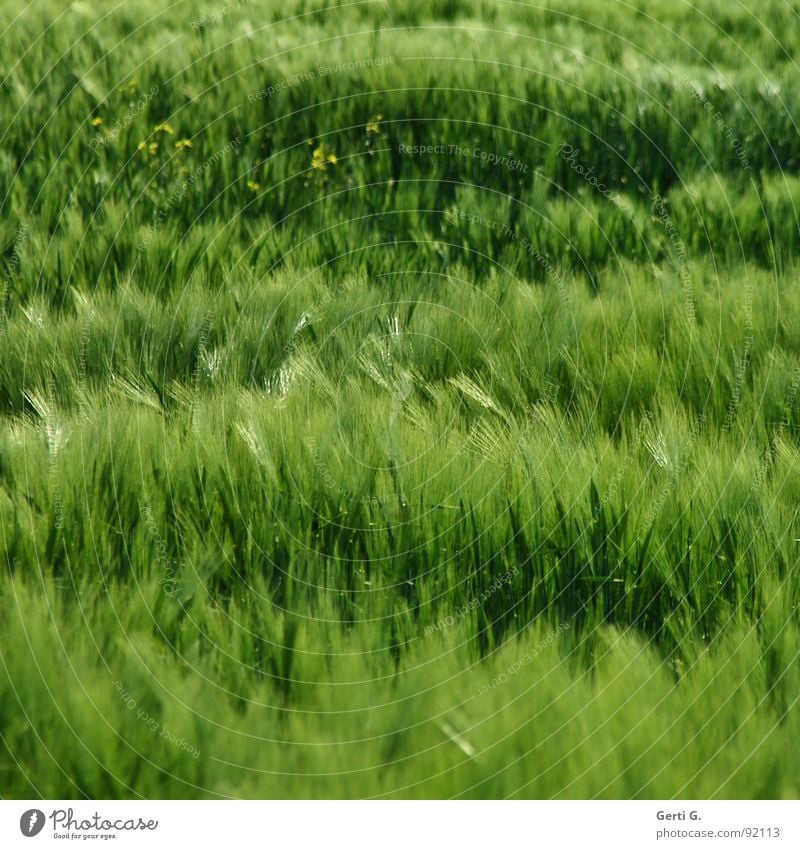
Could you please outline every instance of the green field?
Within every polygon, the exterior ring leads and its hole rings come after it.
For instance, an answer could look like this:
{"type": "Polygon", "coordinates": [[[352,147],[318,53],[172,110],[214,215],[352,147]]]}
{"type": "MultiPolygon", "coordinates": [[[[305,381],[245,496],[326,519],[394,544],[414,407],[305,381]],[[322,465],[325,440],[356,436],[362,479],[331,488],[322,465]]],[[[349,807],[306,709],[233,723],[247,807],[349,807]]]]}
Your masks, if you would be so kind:
{"type": "Polygon", "coordinates": [[[797,798],[800,739],[800,176],[800,4],[786,0],[409,0],[283,0],[0,3],[0,636],[0,795],[4,798],[445,798],[797,798]]]}

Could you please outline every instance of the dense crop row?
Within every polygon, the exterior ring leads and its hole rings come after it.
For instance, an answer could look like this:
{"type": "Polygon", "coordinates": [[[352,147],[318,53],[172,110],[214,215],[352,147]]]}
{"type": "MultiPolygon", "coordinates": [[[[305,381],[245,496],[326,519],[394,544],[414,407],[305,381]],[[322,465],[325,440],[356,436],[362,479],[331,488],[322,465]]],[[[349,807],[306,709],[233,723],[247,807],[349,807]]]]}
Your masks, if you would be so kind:
{"type": "Polygon", "coordinates": [[[797,84],[798,12],[791,3],[655,2],[515,2],[154,4],[38,4],[10,14],[0,65],[0,640],[0,794],[29,797],[198,796],[797,796],[797,779],[784,753],[797,749],[800,369],[797,84]]]}

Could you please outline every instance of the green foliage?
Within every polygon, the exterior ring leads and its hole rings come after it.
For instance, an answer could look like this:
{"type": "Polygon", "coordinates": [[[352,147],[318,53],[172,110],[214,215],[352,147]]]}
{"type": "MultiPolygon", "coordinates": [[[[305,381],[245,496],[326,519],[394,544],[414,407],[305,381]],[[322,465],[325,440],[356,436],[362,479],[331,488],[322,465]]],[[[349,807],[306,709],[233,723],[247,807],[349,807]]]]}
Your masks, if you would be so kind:
{"type": "Polygon", "coordinates": [[[542,4],[456,0],[429,2],[177,4],[38,4],[21,12],[0,0],[10,24],[0,64],[0,556],[0,783],[4,796],[27,797],[797,797],[798,780],[784,754],[800,744],[798,643],[800,247],[797,29],[790,3],[696,1],[692,15],[676,0],[542,4]]]}

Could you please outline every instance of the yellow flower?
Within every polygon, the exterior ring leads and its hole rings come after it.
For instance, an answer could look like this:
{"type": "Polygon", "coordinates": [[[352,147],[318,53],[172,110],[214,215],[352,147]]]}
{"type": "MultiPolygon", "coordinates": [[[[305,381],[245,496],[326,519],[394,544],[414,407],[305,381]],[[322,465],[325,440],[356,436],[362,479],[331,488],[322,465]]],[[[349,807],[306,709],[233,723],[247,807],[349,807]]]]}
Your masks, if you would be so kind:
{"type": "Polygon", "coordinates": [[[381,133],[380,122],[383,118],[383,115],[380,113],[376,113],[370,120],[366,125],[366,129],[367,133],[379,134],[381,133]]]}
{"type": "Polygon", "coordinates": [[[103,124],[103,119],[100,117],[96,117],[91,120],[91,124],[94,128],[103,124]]]}
{"type": "Polygon", "coordinates": [[[174,130],[170,124],[166,122],[162,122],[154,127],[154,131],[157,132],[161,131],[166,133],[173,134],[174,130]]]}
{"type": "Polygon", "coordinates": [[[191,148],[193,145],[190,139],[179,139],[175,144],[175,148],[178,149],[191,148]]]}
{"type": "Polygon", "coordinates": [[[152,155],[156,153],[158,149],[158,144],[157,142],[153,142],[148,145],[148,152],[152,155]]]}
{"type": "Polygon", "coordinates": [[[145,149],[147,143],[144,141],[140,141],[137,146],[137,150],[141,150],[140,151],[145,149]]]}
{"type": "Polygon", "coordinates": [[[312,166],[315,170],[324,171],[327,169],[327,163],[336,164],[338,160],[335,154],[326,147],[325,145],[321,144],[313,151],[312,158],[312,166]]]}
{"type": "Polygon", "coordinates": [[[260,184],[254,181],[248,179],[247,183],[247,187],[252,191],[258,191],[260,188],[260,184]]]}

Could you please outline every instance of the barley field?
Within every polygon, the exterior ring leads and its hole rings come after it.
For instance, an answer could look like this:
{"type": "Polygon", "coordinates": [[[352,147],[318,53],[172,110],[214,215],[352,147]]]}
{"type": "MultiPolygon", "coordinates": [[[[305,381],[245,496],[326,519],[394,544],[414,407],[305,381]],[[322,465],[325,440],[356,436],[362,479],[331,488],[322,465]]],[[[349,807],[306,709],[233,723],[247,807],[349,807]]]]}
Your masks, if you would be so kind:
{"type": "Polygon", "coordinates": [[[408,0],[236,0],[0,3],[0,688],[0,795],[5,798],[797,798],[800,739],[800,131],[800,5],[792,0],[408,0]]]}

